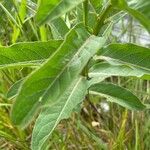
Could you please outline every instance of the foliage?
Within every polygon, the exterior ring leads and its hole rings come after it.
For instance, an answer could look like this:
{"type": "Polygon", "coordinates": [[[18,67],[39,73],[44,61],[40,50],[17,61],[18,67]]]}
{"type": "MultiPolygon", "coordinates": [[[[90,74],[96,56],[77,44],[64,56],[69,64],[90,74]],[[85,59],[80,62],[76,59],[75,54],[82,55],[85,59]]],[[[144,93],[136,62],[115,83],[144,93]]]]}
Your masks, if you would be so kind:
{"type": "MultiPolygon", "coordinates": [[[[3,19],[1,24],[5,32],[10,32],[6,40],[3,34],[0,40],[2,46],[0,48],[0,67],[2,83],[1,88],[1,96],[3,101],[2,105],[4,109],[0,110],[4,116],[2,120],[7,120],[6,124],[1,125],[4,130],[0,132],[0,136],[13,143],[19,139],[20,141],[16,143],[17,148],[37,150],[47,149],[51,147],[51,143],[49,139],[53,136],[53,132],[60,122],[70,117],[73,112],[78,112],[82,111],[82,103],[88,103],[95,108],[92,101],[102,98],[107,99],[113,106],[112,102],[116,103],[132,111],[141,111],[149,109],[149,105],[143,102],[135,94],[124,87],[110,82],[112,78],[128,77],[130,79],[134,78],[135,80],[145,82],[150,80],[150,48],[142,46],[138,44],[128,43],[113,42],[110,38],[114,27],[121,18],[128,19],[127,15],[131,15],[134,18],[150,33],[150,15],[147,9],[150,5],[150,2],[143,0],[138,1],[134,0],[124,1],[126,0],[112,0],[108,1],[90,0],[78,0],[74,1],[70,0],[51,0],[39,0],[38,2],[30,0],[11,1],[11,2],[1,1],[0,6],[2,12],[2,16],[7,17],[7,21],[3,19]],[[10,105],[14,105],[11,108],[10,119],[5,112],[9,112],[10,105]],[[32,137],[27,137],[29,131],[32,131],[32,137]],[[6,21],[9,26],[7,29],[5,25],[6,21]],[[25,139],[31,140],[31,145],[25,139]],[[23,145],[21,141],[26,141],[23,145]],[[34,123],[33,132],[32,129],[34,123]]],[[[125,135],[125,125],[128,113],[126,109],[122,114],[123,118],[119,135],[115,137],[116,141],[112,149],[122,149],[123,135],[125,135]]],[[[86,135],[91,136],[94,141],[96,141],[101,149],[107,149],[106,144],[80,122],[77,122],[78,126],[86,135]]],[[[138,144],[139,134],[137,120],[135,121],[136,135],[136,148],[140,146],[138,144]]]]}

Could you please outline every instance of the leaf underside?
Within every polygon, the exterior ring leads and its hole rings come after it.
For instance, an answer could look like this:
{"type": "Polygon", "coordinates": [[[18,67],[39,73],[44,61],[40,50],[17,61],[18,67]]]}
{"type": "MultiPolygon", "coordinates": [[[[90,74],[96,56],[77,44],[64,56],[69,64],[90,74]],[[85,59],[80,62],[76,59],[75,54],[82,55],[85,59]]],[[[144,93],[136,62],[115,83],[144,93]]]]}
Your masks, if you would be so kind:
{"type": "Polygon", "coordinates": [[[13,106],[11,117],[14,124],[24,126],[28,124],[41,106],[46,103],[54,103],[67,89],[74,80],[80,73],[88,61],[103,45],[105,40],[102,38],[93,36],[89,36],[85,28],[82,27],[82,25],[78,25],[69,32],[64,41],[61,45],[49,59],[38,69],[29,76],[22,85],[19,93],[13,106]]]}
{"type": "Polygon", "coordinates": [[[32,150],[40,150],[48,139],[55,128],[60,121],[60,120],[68,118],[75,107],[80,103],[81,103],[84,98],[88,87],[86,82],[88,82],[83,78],[78,78],[66,92],[62,95],[58,101],[58,102],[53,105],[48,106],[45,105],[36,122],[35,125],[33,132],[32,139],[32,150]]]}

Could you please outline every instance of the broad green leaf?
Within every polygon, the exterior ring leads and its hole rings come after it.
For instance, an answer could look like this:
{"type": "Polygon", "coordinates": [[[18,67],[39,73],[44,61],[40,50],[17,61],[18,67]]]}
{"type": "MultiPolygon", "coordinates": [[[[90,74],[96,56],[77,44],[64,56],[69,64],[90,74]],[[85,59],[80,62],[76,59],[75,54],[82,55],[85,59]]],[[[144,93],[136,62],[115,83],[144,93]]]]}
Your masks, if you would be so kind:
{"type": "Polygon", "coordinates": [[[13,107],[11,117],[14,124],[23,126],[27,124],[32,119],[34,115],[37,111],[40,106],[48,101],[49,103],[54,102],[62,95],[69,86],[80,73],[86,64],[93,55],[104,45],[105,39],[98,37],[90,36],[86,30],[82,25],[78,25],[70,31],[67,35],[64,41],[54,54],[38,69],[29,76],[22,85],[19,94],[13,107]]]}
{"type": "Polygon", "coordinates": [[[150,49],[145,47],[140,46],[132,44],[111,44],[107,46],[100,50],[99,54],[102,56],[105,56],[106,58],[110,58],[115,60],[123,62],[125,64],[130,65],[128,66],[132,65],[136,67],[141,68],[150,72],[150,49]]]}
{"type": "Polygon", "coordinates": [[[142,110],[146,109],[146,106],[132,93],[128,90],[122,87],[109,83],[101,83],[93,85],[90,89],[90,93],[93,94],[100,95],[107,98],[110,101],[118,104],[129,109],[134,110],[142,110]]]}
{"type": "Polygon", "coordinates": [[[6,68],[8,67],[19,66],[34,65],[41,62],[42,61],[46,59],[59,47],[62,42],[63,41],[57,40],[50,40],[52,41],[44,42],[32,42],[18,43],[8,47],[0,47],[0,68],[6,68]]]}
{"type": "Polygon", "coordinates": [[[144,75],[150,75],[150,72],[146,70],[139,68],[128,65],[122,64],[115,65],[105,62],[100,62],[102,63],[98,63],[91,67],[89,71],[89,77],[91,78],[95,77],[108,76],[106,77],[111,76],[123,76],[127,77],[128,76],[133,77],[144,78],[144,75]]]}
{"type": "Polygon", "coordinates": [[[58,102],[53,105],[48,106],[44,106],[43,110],[40,114],[37,120],[33,131],[32,140],[32,150],[42,150],[42,148],[45,143],[57,125],[62,119],[64,119],[68,118],[75,107],[80,103],[81,103],[85,96],[88,88],[87,82],[84,78],[80,78],[76,80],[75,81],[67,91],[62,95],[58,101],[58,102]]]}
{"type": "Polygon", "coordinates": [[[42,24],[48,21],[51,21],[61,16],[77,6],[78,5],[84,1],[85,0],[74,0],[76,1],[68,0],[52,0],[54,1],[48,0],[40,0],[38,6],[39,4],[36,16],[36,19],[39,24],[42,24]]]}

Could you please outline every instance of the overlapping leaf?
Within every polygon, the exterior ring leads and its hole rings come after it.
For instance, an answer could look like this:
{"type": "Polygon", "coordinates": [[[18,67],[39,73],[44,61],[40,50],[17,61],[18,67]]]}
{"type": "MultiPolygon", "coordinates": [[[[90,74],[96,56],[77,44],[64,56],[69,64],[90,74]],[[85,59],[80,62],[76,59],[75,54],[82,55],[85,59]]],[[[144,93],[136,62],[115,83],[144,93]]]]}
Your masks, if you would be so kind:
{"type": "Polygon", "coordinates": [[[90,89],[91,93],[98,95],[100,95],[106,97],[109,101],[114,102],[122,106],[132,110],[144,110],[146,107],[137,97],[128,90],[119,86],[109,83],[101,83],[93,85],[90,89]]]}
{"type": "Polygon", "coordinates": [[[103,2],[102,0],[90,0],[90,2],[94,8],[97,13],[99,13],[101,8],[102,8],[103,2]]]}
{"type": "Polygon", "coordinates": [[[40,106],[47,101],[54,102],[61,96],[74,80],[76,77],[82,70],[88,61],[96,52],[99,49],[103,46],[105,40],[102,38],[93,36],[89,36],[89,35],[86,30],[82,25],[78,25],[68,33],[65,40],[59,48],[48,60],[48,61],[32,74],[31,74],[23,84],[15,103],[12,111],[11,117],[14,123],[18,125],[23,125],[27,124],[36,112],[38,107],[40,106]]]}
{"type": "Polygon", "coordinates": [[[132,6],[129,5],[128,10],[127,8],[128,13],[132,15],[134,17],[146,28],[149,33],[150,31],[150,10],[149,12],[150,5],[150,1],[148,0],[149,1],[145,0],[132,0],[131,3],[132,1],[136,3],[132,4],[134,5],[132,6]]]}
{"type": "Polygon", "coordinates": [[[149,75],[149,79],[150,77],[150,72],[146,70],[140,68],[134,67],[129,65],[121,64],[114,65],[107,62],[100,62],[102,63],[98,63],[91,67],[89,71],[89,77],[91,78],[95,77],[97,78],[103,76],[117,76],[134,77],[143,78],[143,80],[145,75],[149,75]]]}
{"type": "Polygon", "coordinates": [[[125,10],[127,10],[129,14],[130,14],[136,19],[146,28],[149,33],[150,31],[150,19],[148,18],[137,10],[133,9],[129,7],[125,10]]]}
{"type": "Polygon", "coordinates": [[[133,8],[134,9],[138,10],[139,11],[148,18],[150,19],[150,10],[149,12],[150,5],[150,1],[148,0],[130,0],[129,2],[129,6],[133,8]]]}
{"type": "Polygon", "coordinates": [[[135,0],[135,1],[133,0],[129,1],[129,5],[126,0],[111,0],[112,5],[115,7],[116,7],[121,10],[126,11],[141,23],[147,30],[148,31],[150,32],[150,15],[149,11],[146,11],[149,9],[150,3],[150,2],[149,2],[145,0],[139,0],[141,1],[137,0],[139,1],[135,0]]]}
{"type": "Polygon", "coordinates": [[[51,29],[53,31],[51,31],[53,35],[54,39],[60,39],[64,38],[64,36],[68,33],[69,29],[66,24],[64,20],[62,18],[58,18],[54,20],[50,23],[51,29]]]}
{"type": "Polygon", "coordinates": [[[39,24],[42,24],[48,21],[51,21],[61,16],[67,12],[74,8],[78,5],[84,1],[84,0],[56,0],[50,1],[52,0],[40,0],[39,3],[39,5],[36,16],[36,19],[39,24]]]}
{"type": "Polygon", "coordinates": [[[37,120],[33,131],[32,140],[32,150],[41,150],[43,146],[55,128],[60,121],[60,120],[68,118],[73,110],[77,105],[77,104],[81,103],[85,96],[88,86],[87,81],[83,78],[78,78],[70,87],[60,98],[57,103],[53,104],[55,105],[46,106],[40,114],[37,120]]]}
{"type": "Polygon", "coordinates": [[[150,49],[145,47],[137,46],[139,45],[129,44],[111,44],[101,49],[101,50],[99,54],[106,57],[107,58],[115,59],[115,60],[123,62],[125,64],[136,66],[136,67],[141,68],[150,72],[150,49]]]}
{"type": "Polygon", "coordinates": [[[0,47],[0,68],[4,68],[12,66],[19,66],[34,65],[38,63],[40,63],[45,60],[59,47],[62,42],[63,41],[57,40],[50,40],[52,41],[44,42],[34,42],[18,43],[8,47],[0,47]]]}
{"type": "Polygon", "coordinates": [[[14,83],[10,88],[7,93],[7,98],[10,99],[15,97],[19,91],[19,89],[21,86],[21,85],[25,79],[26,78],[23,78],[19,80],[14,83]]]}

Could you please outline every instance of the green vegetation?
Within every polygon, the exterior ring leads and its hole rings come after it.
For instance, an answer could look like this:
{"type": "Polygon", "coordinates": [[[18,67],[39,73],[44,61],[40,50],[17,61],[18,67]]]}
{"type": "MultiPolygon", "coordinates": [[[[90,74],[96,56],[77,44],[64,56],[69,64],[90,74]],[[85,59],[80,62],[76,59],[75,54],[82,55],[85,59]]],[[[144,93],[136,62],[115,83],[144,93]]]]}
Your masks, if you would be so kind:
{"type": "Polygon", "coordinates": [[[146,0],[45,0],[0,0],[0,64],[0,149],[5,150],[62,150],[78,150],[82,149],[93,150],[125,150],[150,150],[150,119],[149,114],[150,102],[150,50],[149,45],[139,41],[138,34],[146,33],[149,37],[150,27],[150,2],[146,0]],[[122,38],[125,37],[125,42],[122,38]]]}

